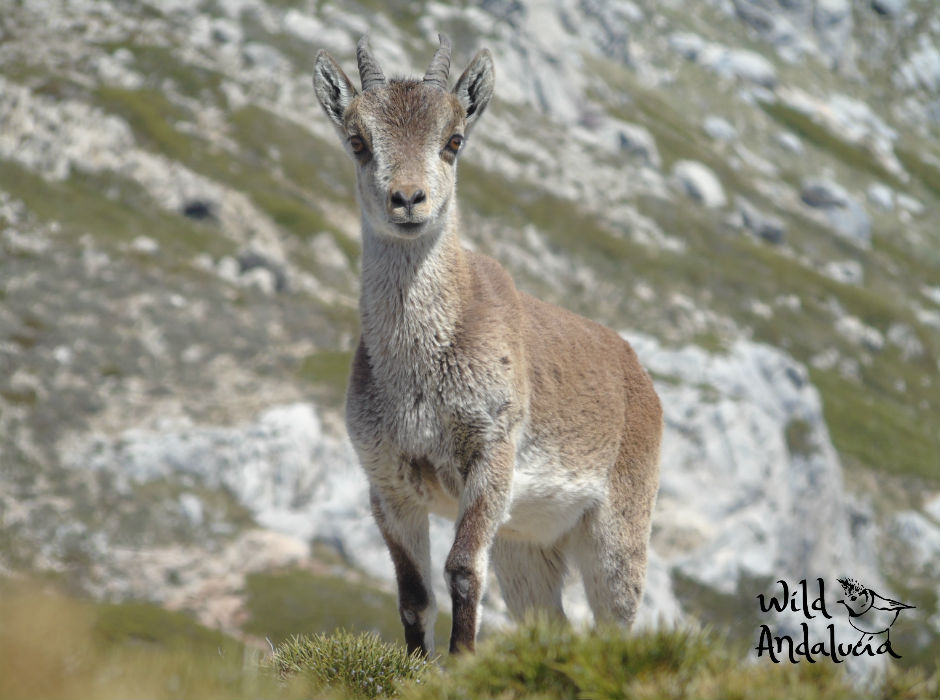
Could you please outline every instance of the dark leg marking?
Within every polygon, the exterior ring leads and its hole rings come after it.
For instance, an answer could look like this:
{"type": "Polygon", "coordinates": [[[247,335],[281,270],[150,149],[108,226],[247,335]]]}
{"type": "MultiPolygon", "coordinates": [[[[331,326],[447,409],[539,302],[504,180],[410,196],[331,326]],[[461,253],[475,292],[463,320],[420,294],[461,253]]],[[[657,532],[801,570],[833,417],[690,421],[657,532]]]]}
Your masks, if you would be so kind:
{"type": "Polygon", "coordinates": [[[475,573],[468,568],[462,567],[450,572],[453,625],[449,653],[470,652],[475,651],[475,643],[478,603],[482,592],[479,579],[475,573]]]}
{"type": "Polygon", "coordinates": [[[458,528],[457,535],[445,568],[448,574],[452,606],[453,625],[450,643],[450,652],[474,651],[475,643],[478,604],[482,593],[482,581],[474,567],[481,549],[488,546],[486,529],[487,515],[485,500],[480,499],[466,510],[458,528]]]}
{"type": "Polygon", "coordinates": [[[404,628],[406,645],[409,655],[418,649],[427,656],[432,650],[425,648],[425,631],[421,614],[429,607],[429,595],[418,567],[405,549],[390,535],[377,493],[370,493],[373,515],[390,553],[396,573],[398,588],[400,618],[404,628]]]}
{"type": "Polygon", "coordinates": [[[398,587],[400,616],[404,627],[407,649],[410,653],[419,648],[425,655],[432,651],[425,648],[425,630],[420,614],[428,608],[429,597],[420,573],[408,554],[396,541],[386,537],[386,542],[395,568],[398,587]]]}

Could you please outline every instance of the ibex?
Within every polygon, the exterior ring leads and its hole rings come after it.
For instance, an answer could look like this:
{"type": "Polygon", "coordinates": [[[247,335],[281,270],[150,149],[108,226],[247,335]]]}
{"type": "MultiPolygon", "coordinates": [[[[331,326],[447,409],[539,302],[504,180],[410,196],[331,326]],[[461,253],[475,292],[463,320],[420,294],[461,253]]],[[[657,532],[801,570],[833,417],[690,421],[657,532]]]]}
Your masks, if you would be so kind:
{"type": "Polygon", "coordinates": [[[578,566],[595,620],[632,625],[644,584],[652,507],[657,492],[662,413],[656,392],[630,345],[611,330],[517,290],[508,273],[492,258],[461,248],[456,190],[457,163],[494,90],[493,62],[488,49],[479,52],[449,91],[450,42],[444,35],[423,80],[386,79],[363,36],[356,49],[362,90],[358,92],[334,59],[322,49],[317,55],[314,80],[316,95],[355,164],[362,225],[361,336],[351,369],[346,408],[346,427],[370,484],[371,507],[395,567],[400,615],[408,651],[432,652],[436,604],[432,589],[428,514],[439,513],[456,521],[455,538],[445,565],[445,578],[452,600],[451,652],[474,649],[488,567],[491,559],[509,612],[517,619],[531,608],[564,618],[561,593],[568,558],[578,566]]]}

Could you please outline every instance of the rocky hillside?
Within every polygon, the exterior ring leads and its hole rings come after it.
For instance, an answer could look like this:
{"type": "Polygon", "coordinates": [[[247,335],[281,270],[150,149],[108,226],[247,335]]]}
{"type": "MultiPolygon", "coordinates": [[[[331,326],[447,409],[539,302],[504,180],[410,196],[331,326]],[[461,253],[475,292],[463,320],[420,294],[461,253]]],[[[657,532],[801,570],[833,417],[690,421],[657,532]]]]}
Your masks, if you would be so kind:
{"type": "MultiPolygon", "coordinates": [[[[342,430],[341,407],[347,368],[357,335],[358,233],[352,169],[314,98],[310,75],[316,49],[327,48],[354,76],[356,40],[366,31],[387,73],[423,71],[441,30],[451,34],[460,68],[483,45],[493,50],[497,72],[496,97],[460,164],[459,189],[466,244],[499,258],[524,289],[624,331],[655,379],[666,409],[666,441],[644,621],[701,619],[753,636],[754,596],[779,578],[855,576],[918,606],[893,638],[909,661],[937,658],[940,563],[940,232],[940,8],[931,0],[502,1],[468,3],[295,0],[33,0],[7,3],[0,15],[0,576],[40,573],[57,577],[77,592],[108,600],[143,599],[186,611],[233,634],[267,635],[257,617],[258,575],[327,591],[343,580],[355,591],[390,591],[390,564],[369,516],[364,482],[342,430]]],[[[434,522],[435,557],[442,564],[452,526],[434,522]]],[[[490,624],[500,624],[502,605],[494,587],[487,599],[490,624]]],[[[588,615],[575,587],[568,604],[574,615],[588,615]]],[[[274,603],[301,606],[290,590],[274,603]]],[[[309,594],[303,606],[327,605],[309,594]]]]}

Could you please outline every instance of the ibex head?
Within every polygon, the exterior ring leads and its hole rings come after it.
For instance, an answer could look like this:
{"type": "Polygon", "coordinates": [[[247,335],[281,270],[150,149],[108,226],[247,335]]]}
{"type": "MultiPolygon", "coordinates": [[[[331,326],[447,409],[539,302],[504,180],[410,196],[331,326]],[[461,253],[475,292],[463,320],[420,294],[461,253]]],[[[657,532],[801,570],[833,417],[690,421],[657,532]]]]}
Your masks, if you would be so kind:
{"type": "Polygon", "coordinates": [[[440,44],[422,80],[386,79],[370,50],[367,36],[358,42],[357,56],[362,88],[360,93],[332,57],[322,49],[317,56],[313,83],[317,97],[356,164],[359,196],[364,215],[375,233],[402,238],[412,238],[442,228],[454,201],[457,159],[471,128],[487,106],[493,91],[493,63],[488,49],[478,52],[451,91],[447,90],[451,45],[447,36],[439,35],[440,44]]]}

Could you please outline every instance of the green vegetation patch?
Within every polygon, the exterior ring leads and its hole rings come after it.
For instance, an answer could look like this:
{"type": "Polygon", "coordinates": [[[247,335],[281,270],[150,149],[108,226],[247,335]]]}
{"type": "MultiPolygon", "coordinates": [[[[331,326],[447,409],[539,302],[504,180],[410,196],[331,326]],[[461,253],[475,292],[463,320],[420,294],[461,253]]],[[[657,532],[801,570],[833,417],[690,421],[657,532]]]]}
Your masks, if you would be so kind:
{"type": "Polygon", "coordinates": [[[352,352],[346,351],[320,351],[309,355],[302,360],[299,369],[299,374],[303,380],[323,390],[326,398],[335,402],[340,401],[344,398],[352,361],[352,352]]]}
{"type": "Polygon", "coordinates": [[[136,602],[117,604],[98,604],[94,609],[93,634],[98,641],[108,646],[131,644],[141,644],[170,649],[182,647],[188,649],[193,647],[220,652],[224,651],[241,653],[241,644],[218,631],[203,627],[186,614],[167,610],[151,603],[136,602]]]}
{"type": "MultiPolygon", "coordinates": [[[[743,653],[717,634],[665,629],[631,634],[608,628],[580,634],[565,626],[539,619],[480,643],[477,654],[447,658],[441,671],[435,661],[407,655],[402,645],[384,642],[373,632],[321,634],[284,638],[270,660],[219,632],[205,628],[184,615],[144,603],[103,604],[69,598],[38,582],[0,580],[0,697],[41,697],[296,698],[300,697],[357,698],[642,698],[845,698],[854,697],[913,698],[938,696],[938,680],[916,669],[900,672],[891,667],[883,679],[863,689],[852,687],[841,668],[828,663],[790,665],[765,662],[747,663],[743,653]]],[[[357,587],[346,585],[345,606],[355,607],[357,587]]]]}
{"type": "Polygon", "coordinates": [[[65,231],[76,237],[89,232],[99,243],[110,244],[126,243],[138,236],[146,236],[154,239],[170,253],[177,253],[179,258],[204,251],[216,256],[231,253],[233,247],[211,224],[197,223],[177,214],[160,209],[140,186],[133,182],[115,175],[93,174],[76,171],[65,181],[48,181],[11,162],[5,161],[0,169],[0,187],[18,199],[42,222],[58,221],[65,231]]]}
{"type": "MultiPolygon", "coordinates": [[[[906,668],[937,669],[937,661],[940,657],[940,633],[936,628],[924,624],[923,620],[933,620],[938,610],[938,593],[935,581],[925,577],[914,582],[909,573],[921,568],[912,562],[895,559],[886,571],[886,576],[890,591],[898,598],[916,607],[919,613],[918,617],[901,615],[891,627],[892,646],[904,650],[903,658],[897,664],[906,668]]],[[[886,536],[884,542],[878,544],[896,549],[893,542],[886,536]]]]}
{"type": "Polygon", "coordinates": [[[817,451],[815,446],[811,440],[811,426],[807,421],[800,419],[793,419],[786,424],[785,433],[785,437],[789,453],[792,455],[806,457],[810,456],[817,451]]]}
{"type": "Polygon", "coordinates": [[[94,102],[106,111],[120,116],[127,120],[133,131],[138,142],[144,147],[172,159],[186,162],[191,154],[191,138],[174,128],[175,123],[186,118],[187,112],[167,99],[162,93],[154,89],[133,90],[108,86],[99,86],[94,92],[94,102]]]}
{"type": "Polygon", "coordinates": [[[864,386],[841,377],[837,373],[810,369],[811,378],[822,394],[824,413],[833,443],[843,457],[848,457],[848,466],[859,463],[884,473],[895,475],[913,475],[935,484],[938,480],[937,466],[940,450],[935,421],[930,413],[902,401],[890,401],[880,396],[875,396],[864,386]]]}
{"type": "Polygon", "coordinates": [[[498,636],[482,645],[476,656],[451,660],[443,674],[433,676],[424,685],[405,688],[402,696],[421,698],[600,698],[829,698],[856,697],[858,693],[851,687],[842,672],[830,664],[777,665],[770,663],[745,664],[743,656],[716,635],[678,630],[664,630],[627,635],[620,629],[606,628],[580,635],[567,627],[539,621],[498,636]]]}
{"type": "Polygon", "coordinates": [[[935,197],[940,196],[940,168],[929,163],[914,151],[905,147],[895,147],[895,154],[907,172],[920,180],[930,193],[935,197]]]}
{"type": "Polygon", "coordinates": [[[186,109],[169,101],[163,94],[151,89],[131,90],[102,86],[96,90],[94,101],[102,108],[125,118],[134,132],[136,139],[143,147],[183,163],[194,171],[244,193],[280,226],[302,240],[322,231],[328,231],[352,262],[358,258],[358,245],[329,222],[317,208],[315,192],[328,191],[330,206],[352,206],[354,199],[351,189],[336,174],[344,164],[336,148],[330,148],[308,132],[264,109],[252,106],[236,111],[232,117],[233,136],[246,150],[233,153],[223,152],[196,137],[174,128],[176,123],[191,118],[186,109]],[[275,174],[276,168],[284,172],[281,176],[275,174]]]}
{"type": "Polygon", "coordinates": [[[314,684],[309,692],[318,697],[375,697],[374,683],[361,687],[362,670],[394,686],[381,695],[402,698],[451,699],[472,698],[508,700],[526,698],[560,699],[575,698],[908,698],[927,697],[937,694],[937,677],[927,678],[923,672],[890,670],[883,678],[863,690],[853,686],[842,667],[827,663],[789,665],[760,660],[748,664],[744,651],[729,646],[723,637],[714,633],[667,629],[629,634],[613,627],[582,633],[545,620],[532,620],[516,629],[499,634],[479,646],[476,654],[445,658],[442,671],[431,664],[420,667],[371,636],[340,633],[331,637],[295,638],[275,651],[276,665],[285,678],[305,677],[314,684]],[[350,657],[363,659],[352,665],[345,660],[350,657]]]}
{"type": "Polygon", "coordinates": [[[224,99],[221,89],[223,75],[216,71],[179,60],[179,48],[137,44],[126,47],[134,54],[135,65],[150,82],[167,78],[172,80],[177,89],[187,96],[204,100],[210,96],[217,103],[222,103],[224,99]]]}
{"type": "Polygon", "coordinates": [[[356,698],[397,697],[400,684],[408,682],[421,683],[434,663],[416,652],[409,656],[402,646],[385,643],[375,634],[365,633],[356,635],[342,630],[330,635],[317,635],[313,637],[292,637],[276,648],[273,657],[274,666],[282,678],[300,677],[306,680],[313,694],[318,696],[328,689],[356,698]]]}
{"type": "Polygon", "coordinates": [[[249,105],[230,114],[232,133],[242,150],[239,157],[247,162],[251,176],[237,182],[278,224],[302,238],[308,238],[321,231],[328,231],[353,264],[360,255],[359,244],[338,230],[313,205],[317,197],[325,198],[329,205],[355,210],[356,202],[353,188],[354,176],[352,164],[340,149],[318,138],[302,127],[261,107],[249,105]],[[270,174],[274,169],[282,173],[282,179],[275,180],[270,174]],[[266,173],[257,180],[258,173],[266,173]]]}
{"type": "MultiPolygon", "coordinates": [[[[395,595],[379,591],[370,585],[335,576],[315,575],[302,570],[289,570],[284,572],[251,574],[247,577],[245,587],[247,598],[246,607],[250,616],[243,628],[248,633],[270,639],[277,645],[296,635],[308,635],[328,633],[340,628],[355,632],[377,634],[386,642],[403,643],[404,635],[395,595]]],[[[447,645],[450,633],[450,616],[440,613],[434,630],[437,643],[447,645]]]]}
{"type": "Polygon", "coordinates": [[[206,698],[302,697],[297,685],[279,679],[262,665],[261,654],[216,631],[201,626],[187,616],[144,603],[106,604],[69,598],[38,582],[0,581],[0,697],[9,698],[128,698],[135,697],[206,698]]]}
{"type": "Polygon", "coordinates": [[[830,153],[852,169],[866,172],[897,187],[903,188],[904,184],[881,164],[871,151],[864,146],[840,138],[825,126],[813,120],[810,116],[799,110],[779,102],[760,101],[759,105],[769,116],[785,127],[813,144],[818,148],[830,153]]]}

